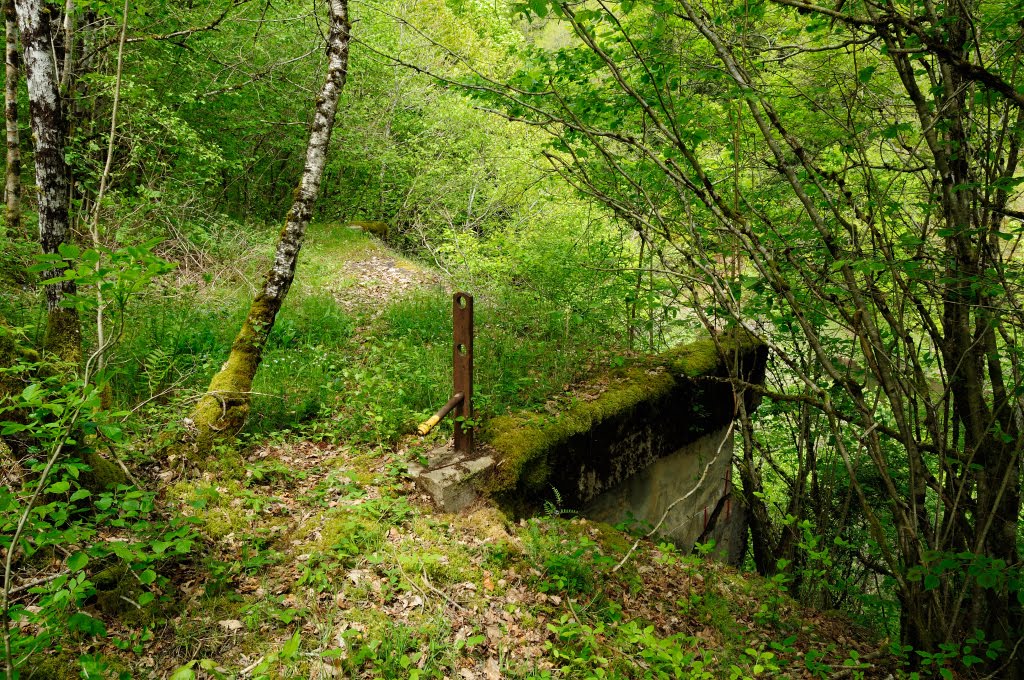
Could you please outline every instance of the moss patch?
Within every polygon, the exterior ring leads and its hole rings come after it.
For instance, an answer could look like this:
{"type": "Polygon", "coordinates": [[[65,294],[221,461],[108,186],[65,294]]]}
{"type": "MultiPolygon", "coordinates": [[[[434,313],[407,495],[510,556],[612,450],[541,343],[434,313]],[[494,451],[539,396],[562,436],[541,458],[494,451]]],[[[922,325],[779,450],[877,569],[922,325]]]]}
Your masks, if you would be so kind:
{"type": "Polygon", "coordinates": [[[348,224],[349,228],[359,229],[366,233],[371,234],[385,240],[389,231],[388,223],[380,221],[353,221],[348,224]]]}
{"type": "Polygon", "coordinates": [[[756,350],[763,345],[751,332],[739,327],[735,327],[717,337],[721,352],[714,339],[706,338],[670,349],[657,358],[673,373],[693,378],[714,374],[723,364],[723,354],[727,357],[738,354],[742,355],[756,350]]]}
{"type": "Polygon", "coordinates": [[[80,676],[80,664],[77,655],[67,651],[60,651],[55,653],[47,653],[41,652],[32,655],[22,671],[22,677],[27,677],[36,680],[77,680],[80,676]]]}
{"type": "Polygon", "coordinates": [[[483,429],[482,440],[494,449],[500,461],[495,473],[490,476],[483,490],[493,496],[503,496],[514,490],[528,495],[546,492],[551,483],[551,475],[558,462],[550,457],[571,439],[587,433],[614,417],[628,423],[643,404],[651,404],[668,396],[673,390],[683,388],[697,378],[723,373],[725,357],[745,357],[759,348],[760,344],[753,335],[743,329],[722,334],[716,339],[708,338],[673,349],[659,356],[650,357],[610,376],[594,378],[594,383],[606,382],[606,386],[598,396],[575,401],[555,415],[544,413],[524,413],[494,418],[483,429]]]}
{"type": "Polygon", "coordinates": [[[500,454],[501,461],[496,473],[489,481],[487,491],[494,494],[505,493],[521,485],[530,491],[539,491],[546,487],[550,473],[545,457],[550,450],[572,437],[589,431],[596,425],[612,417],[627,413],[642,403],[665,395],[675,386],[676,380],[670,373],[662,369],[648,370],[633,368],[624,371],[594,400],[578,402],[556,416],[531,413],[498,417],[489,422],[483,433],[483,439],[500,454]]]}
{"type": "Polygon", "coordinates": [[[91,452],[83,455],[83,460],[89,465],[90,470],[82,474],[81,482],[84,487],[94,492],[102,491],[115,488],[119,485],[128,482],[123,470],[117,465],[96,452],[91,452]]]}
{"type": "Polygon", "coordinates": [[[81,325],[77,309],[61,307],[48,313],[44,344],[45,351],[74,370],[81,364],[82,356],[81,325]]]}

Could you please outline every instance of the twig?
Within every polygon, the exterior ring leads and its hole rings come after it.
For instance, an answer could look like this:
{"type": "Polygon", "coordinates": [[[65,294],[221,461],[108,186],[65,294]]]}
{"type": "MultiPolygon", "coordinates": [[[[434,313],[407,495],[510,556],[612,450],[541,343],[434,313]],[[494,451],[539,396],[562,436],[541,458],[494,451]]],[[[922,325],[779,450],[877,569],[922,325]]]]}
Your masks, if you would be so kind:
{"type": "MultiPolygon", "coordinates": [[[[101,245],[99,225],[102,204],[107,188],[112,165],[122,82],[124,46],[127,28],[129,0],[125,0],[123,7],[121,28],[119,36],[117,57],[116,76],[106,157],[101,177],[90,229],[93,246],[98,252],[101,245]]],[[[97,308],[96,313],[97,341],[100,348],[97,352],[97,368],[101,373],[105,367],[105,338],[104,311],[106,307],[101,285],[96,285],[97,308]]],[[[101,271],[102,257],[98,255],[95,268],[98,275],[101,271]]]]}
{"type": "Polygon", "coordinates": [[[1002,672],[1009,666],[1016,654],[1022,642],[1024,642],[1024,638],[1020,638],[1013,648],[1005,663],[993,673],[984,677],[983,680],[991,680],[997,677],[1001,677],[1002,672]]]}
{"type": "Polygon", "coordinates": [[[68,571],[62,571],[57,573],[31,580],[19,586],[11,588],[9,592],[10,596],[26,591],[34,587],[45,584],[69,573],[68,571]]]}
{"type": "Polygon", "coordinates": [[[131,599],[121,594],[120,599],[132,605],[141,611],[142,606],[138,603],[131,599]]]}
{"type": "Polygon", "coordinates": [[[239,671],[239,675],[242,676],[246,675],[254,670],[258,666],[262,663],[265,657],[261,656],[254,662],[245,668],[239,671]]]}
{"type": "Polygon", "coordinates": [[[118,455],[112,446],[108,445],[107,448],[111,457],[119,466],[125,474],[126,478],[136,487],[140,489],[145,489],[144,485],[134,475],[129,469],[118,455]]]}
{"type": "Polygon", "coordinates": [[[443,598],[452,605],[458,609],[465,612],[469,612],[468,609],[457,602],[448,595],[431,584],[426,574],[425,567],[422,572],[425,585],[432,591],[443,598]]]}

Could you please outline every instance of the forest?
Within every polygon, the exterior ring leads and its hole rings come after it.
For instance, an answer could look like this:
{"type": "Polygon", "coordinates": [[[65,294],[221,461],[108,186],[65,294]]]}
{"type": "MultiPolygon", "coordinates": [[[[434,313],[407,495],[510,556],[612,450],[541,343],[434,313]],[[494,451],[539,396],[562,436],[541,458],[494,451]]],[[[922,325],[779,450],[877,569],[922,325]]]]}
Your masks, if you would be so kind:
{"type": "Polygon", "coordinates": [[[1002,0],[435,0],[6,0],[5,211],[0,232],[0,652],[5,679],[137,678],[1024,678],[1024,348],[1024,227],[1024,2],[1002,0]],[[464,427],[486,443],[489,422],[522,411],[546,420],[596,397],[580,385],[612,384],[624,374],[656,377],[649,360],[695,339],[710,342],[726,366],[730,339],[742,335],[768,348],[765,381],[753,381],[733,364],[718,381],[733,393],[731,485],[750,526],[738,568],[714,561],[712,543],[678,547],[642,521],[612,526],[587,519],[552,482],[537,512],[523,514],[485,501],[455,515],[440,513],[410,480],[409,468],[464,427]],[[472,415],[418,436],[416,427],[452,396],[452,291],[475,296],[476,369],[472,415]]]}

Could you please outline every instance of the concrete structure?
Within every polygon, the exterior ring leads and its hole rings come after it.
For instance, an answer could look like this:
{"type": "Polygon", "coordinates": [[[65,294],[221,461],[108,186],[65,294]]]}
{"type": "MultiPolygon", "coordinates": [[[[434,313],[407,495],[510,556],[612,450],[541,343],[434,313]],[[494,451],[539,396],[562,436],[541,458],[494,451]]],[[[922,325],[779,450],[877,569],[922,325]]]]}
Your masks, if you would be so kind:
{"type": "MultiPolygon", "coordinates": [[[[743,508],[732,499],[731,471],[736,405],[731,376],[756,384],[763,382],[767,348],[742,331],[687,345],[594,380],[593,387],[578,390],[578,397],[542,413],[523,413],[493,419],[485,425],[473,460],[461,460],[445,448],[435,451],[426,467],[415,466],[411,473],[444,510],[454,513],[486,495],[514,515],[535,513],[558,492],[563,507],[582,511],[585,516],[615,524],[632,520],[647,526],[659,526],[658,532],[688,550],[696,542],[714,538],[724,559],[739,559],[747,536],[743,508]]],[[[749,390],[743,397],[749,409],[755,408],[758,400],[749,390]]]]}

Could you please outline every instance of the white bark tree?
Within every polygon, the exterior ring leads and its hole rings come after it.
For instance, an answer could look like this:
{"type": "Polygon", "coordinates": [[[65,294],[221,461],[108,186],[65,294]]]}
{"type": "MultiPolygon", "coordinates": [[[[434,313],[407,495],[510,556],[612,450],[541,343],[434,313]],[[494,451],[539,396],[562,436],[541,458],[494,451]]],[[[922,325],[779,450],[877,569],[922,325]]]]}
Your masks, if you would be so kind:
{"type": "Polygon", "coordinates": [[[13,0],[4,0],[4,9],[6,33],[5,109],[6,131],[6,179],[5,183],[6,225],[8,233],[13,236],[21,231],[21,189],[20,174],[21,170],[20,139],[18,124],[18,82],[19,64],[17,19],[13,0]]]}
{"type": "Polygon", "coordinates": [[[261,290],[253,301],[248,315],[233,344],[228,359],[212,380],[207,392],[198,403],[187,423],[197,452],[204,453],[218,437],[234,435],[244,424],[249,408],[253,381],[262,358],[262,353],[278,313],[293,281],[298,257],[318,194],[340,95],[347,78],[350,32],[347,0],[328,0],[330,28],[327,40],[328,69],[324,85],[318,97],[307,149],[304,170],[292,205],[279,238],[273,263],[267,274],[261,290]]]}
{"type": "MultiPolygon", "coordinates": [[[[58,252],[58,247],[66,241],[69,230],[69,171],[64,157],[65,137],[65,121],[55,61],[51,47],[50,14],[43,0],[14,0],[23,49],[24,62],[29,96],[31,126],[33,135],[35,175],[38,192],[39,237],[43,252],[49,254],[58,252]]],[[[66,297],[75,293],[74,281],[46,285],[47,325],[44,349],[66,361],[76,364],[81,360],[81,331],[77,309],[62,305],[66,297]]]]}

